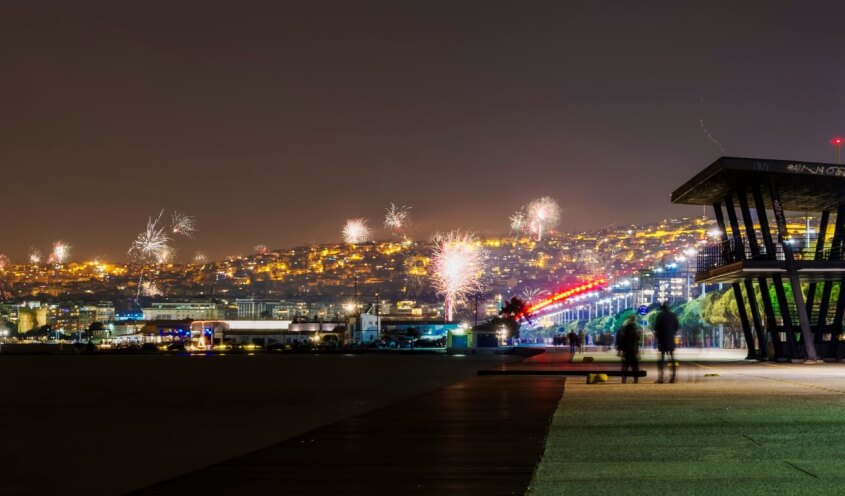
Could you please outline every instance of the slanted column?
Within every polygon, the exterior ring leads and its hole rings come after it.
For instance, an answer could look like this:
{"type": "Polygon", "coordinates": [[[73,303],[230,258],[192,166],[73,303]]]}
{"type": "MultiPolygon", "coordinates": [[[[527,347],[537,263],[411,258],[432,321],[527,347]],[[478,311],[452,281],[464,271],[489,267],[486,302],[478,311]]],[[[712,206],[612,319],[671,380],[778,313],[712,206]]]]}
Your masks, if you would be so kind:
{"type": "Polygon", "coordinates": [[[788,243],[784,243],[784,235],[786,231],[786,219],[776,183],[773,178],[768,176],[769,191],[776,223],[778,228],[778,240],[783,248],[787,273],[792,289],[793,296],[796,306],[805,354],[805,359],[814,361],[818,359],[807,312],[791,248],[788,243]]]}
{"type": "MultiPolygon", "coordinates": [[[[824,209],[821,216],[817,241],[814,250],[813,260],[816,261],[823,259],[824,244],[830,215],[830,210],[824,209]]],[[[813,309],[815,302],[817,287],[817,282],[811,281],[808,287],[806,306],[808,315],[812,323],[813,309]]],[[[815,341],[817,346],[824,345],[822,340],[824,332],[822,327],[817,324],[815,332],[815,341]]]]}
{"type": "MultiPolygon", "coordinates": [[[[766,323],[767,331],[771,337],[776,356],[781,357],[786,356],[787,352],[781,339],[776,323],[776,318],[768,284],[767,278],[763,276],[757,277],[766,319],[766,323]]],[[[763,245],[765,249],[765,257],[772,260],[776,259],[776,252],[769,227],[766,209],[759,184],[755,182],[750,187],[760,228],[763,245]]],[[[788,315],[784,320],[784,327],[787,328],[788,315]]],[[[788,331],[791,333],[791,323],[788,331]]]]}
{"type": "MultiPolygon", "coordinates": [[[[737,304],[737,309],[740,319],[745,340],[747,347],[747,359],[757,359],[757,352],[741,289],[739,282],[732,282],[732,288],[737,304]]],[[[731,225],[731,231],[732,241],[730,244],[731,253],[734,261],[740,260],[744,259],[744,250],[742,247],[739,228],[737,221],[730,194],[728,194],[724,201],[731,225]]],[[[716,213],[717,222],[722,233],[723,242],[727,242],[727,233],[723,215],[721,211],[721,205],[717,203],[713,205],[716,213]]]]}

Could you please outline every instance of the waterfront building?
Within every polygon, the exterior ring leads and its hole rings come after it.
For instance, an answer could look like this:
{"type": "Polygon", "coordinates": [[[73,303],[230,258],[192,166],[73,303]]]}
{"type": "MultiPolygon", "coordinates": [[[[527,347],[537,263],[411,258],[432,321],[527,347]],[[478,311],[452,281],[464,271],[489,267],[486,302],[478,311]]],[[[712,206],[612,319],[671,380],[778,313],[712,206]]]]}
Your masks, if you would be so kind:
{"type": "Polygon", "coordinates": [[[226,309],[225,305],[219,303],[206,301],[185,301],[181,302],[152,302],[150,306],[142,309],[145,321],[164,320],[222,320],[226,318],[226,309]]]}
{"type": "Polygon", "coordinates": [[[672,193],[672,203],[712,206],[718,223],[717,242],[698,250],[695,280],[701,283],[727,283],[732,287],[750,358],[789,360],[842,359],[845,355],[843,321],[845,301],[841,291],[833,292],[834,285],[845,286],[845,167],[839,164],[747,158],[722,157],[672,193]],[[786,211],[804,212],[809,226],[809,215],[820,219],[817,235],[811,236],[808,227],[803,234],[789,229],[786,211]]]}

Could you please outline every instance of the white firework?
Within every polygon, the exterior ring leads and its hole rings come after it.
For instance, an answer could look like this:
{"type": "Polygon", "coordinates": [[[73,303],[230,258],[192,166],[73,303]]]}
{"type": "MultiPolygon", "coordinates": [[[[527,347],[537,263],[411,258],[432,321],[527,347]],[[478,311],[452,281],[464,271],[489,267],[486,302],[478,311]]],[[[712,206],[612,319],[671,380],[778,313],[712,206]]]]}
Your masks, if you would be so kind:
{"type": "Polygon", "coordinates": [[[556,226],[559,221],[560,215],[560,209],[556,201],[549,197],[541,197],[530,202],[526,208],[527,213],[528,227],[532,233],[537,234],[537,241],[542,240],[543,233],[556,226]]]}
{"type": "Polygon", "coordinates": [[[263,244],[259,244],[254,247],[254,251],[258,254],[261,255],[267,254],[268,250],[267,246],[263,244]]]}
{"type": "Polygon", "coordinates": [[[182,235],[189,238],[193,238],[193,235],[198,231],[195,218],[186,214],[175,212],[171,218],[171,232],[174,234],[182,235]]]}
{"type": "Polygon", "coordinates": [[[512,214],[509,218],[510,222],[511,231],[516,234],[522,233],[526,226],[526,213],[521,209],[512,214]]]}
{"type": "Polygon", "coordinates": [[[481,291],[483,287],[481,276],[483,271],[486,254],[479,244],[475,236],[470,233],[458,231],[453,231],[444,235],[439,235],[435,238],[431,264],[432,270],[433,285],[438,295],[444,296],[444,309],[447,321],[453,319],[455,306],[459,303],[466,301],[468,295],[481,291]]]}
{"type": "Polygon", "coordinates": [[[527,287],[523,289],[522,294],[527,304],[528,303],[532,303],[537,297],[542,295],[546,293],[546,291],[542,289],[538,288],[531,288],[527,287]]]}
{"type": "Polygon", "coordinates": [[[40,264],[43,258],[41,251],[36,248],[31,247],[28,253],[28,259],[30,264],[40,264]]]}
{"type": "Polygon", "coordinates": [[[55,264],[63,264],[69,259],[72,247],[63,241],[59,240],[53,244],[53,249],[48,259],[49,262],[55,264]]]}
{"type": "Polygon", "coordinates": [[[411,219],[410,214],[410,207],[404,206],[396,206],[395,204],[391,203],[387,209],[384,224],[385,227],[393,232],[398,238],[406,238],[411,219]]]}
{"type": "Polygon", "coordinates": [[[159,225],[162,213],[156,219],[148,218],[147,228],[138,235],[128,251],[129,255],[135,258],[141,263],[145,263],[152,262],[161,263],[160,260],[167,259],[168,254],[172,252],[168,244],[171,240],[165,233],[165,227],[159,225]]]}
{"type": "Polygon", "coordinates": [[[141,294],[148,296],[159,296],[163,294],[162,289],[155,283],[151,281],[144,281],[141,285],[141,294]]]}
{"type": "Polygon", "coordinates": [[[156,254],[155,262],[162,265],[171,263],[175,260],[176,254],[176,249],[168,245],[164,245],[156,254]]]}
{"type": "Polygon", "coordinates": [[[367,225],[367,220],[360,218],[348,219],[342,231],[344,243],[355,244],[364,243],[370,240],[371,236],[371,230],[367,225]]]}
{"type": "Polygon", "coordinates": [[[208,260],[206,255],[201,252],[196,252],[194,255],[193,259],[193,263],[198,264],[205,264],[208,260]]]}

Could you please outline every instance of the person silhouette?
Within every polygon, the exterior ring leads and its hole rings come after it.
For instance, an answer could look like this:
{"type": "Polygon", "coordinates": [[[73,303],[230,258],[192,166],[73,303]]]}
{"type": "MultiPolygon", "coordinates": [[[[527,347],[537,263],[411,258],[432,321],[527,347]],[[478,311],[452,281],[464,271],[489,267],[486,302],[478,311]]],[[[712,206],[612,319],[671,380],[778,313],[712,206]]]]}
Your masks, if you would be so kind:
{"type": "Polygon", "coordinates": [[[666,361],[666,356],[669,356],[671,371],[670,383],[676,382],[676,374],[677,364],[674,357],[675,346],[675,337],[680,326],[677,316],[670,310],[668,302],[664,302],[659,312],[656,317],[654,328],[658,344],[658,350],[660,353],[660,357],[658,361],[658,378],[657,383],[664,383],[664,372],[666,361]]]}
{"type": "Polygon", "coordinates": [[[617,334],[616,345],[618,353],[622,358],[622,383],[627,383],[628,369],[630,369],[633,376],[634,383],[638,383],[639,373],[639,354],[640,332],[636,322],[636,316],[631,316],[625,322],[619,330],[617,334]]]}

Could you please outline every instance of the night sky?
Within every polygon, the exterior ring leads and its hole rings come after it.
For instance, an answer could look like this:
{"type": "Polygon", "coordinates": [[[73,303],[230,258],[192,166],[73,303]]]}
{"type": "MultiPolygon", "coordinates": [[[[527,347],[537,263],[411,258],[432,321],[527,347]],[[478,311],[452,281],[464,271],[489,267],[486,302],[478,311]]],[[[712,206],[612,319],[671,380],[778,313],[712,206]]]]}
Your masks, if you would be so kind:
{"type": "Polygon", "coordinates": [[[178,242],[182,261],[199,249],[216,258],[250,251],[259,241],[273,248],[338,240],[346,217],[365,217],[378,228],[389,201],[412,206],[418,238],[461,226],[485,234],[508,233],[508,215],[535,196],[550,195],[562,204],[561,230],[591,229],[615,223],[647,223],[671,216],[700,215],[702,209],[670,205],[670,191],[722,154],[833,162],[832,136],[845,133],[845,2],[597,2],[433,2],[272,2],[268,1],[192,2],[48,2],[4,0],[0,5],[0,152],[4,214],[0,250],[22,263],[29,245],[48,251],[51,242],[62,237],[75,247],[75,259],[101,255],[120,261],[147,217],[165,207],[196,215],[201,230],[193,242],[178,242]]]}

